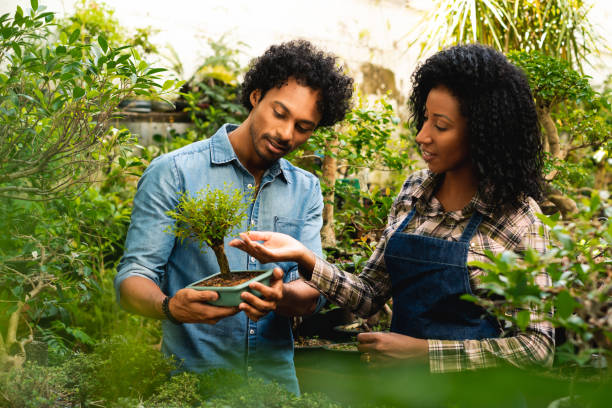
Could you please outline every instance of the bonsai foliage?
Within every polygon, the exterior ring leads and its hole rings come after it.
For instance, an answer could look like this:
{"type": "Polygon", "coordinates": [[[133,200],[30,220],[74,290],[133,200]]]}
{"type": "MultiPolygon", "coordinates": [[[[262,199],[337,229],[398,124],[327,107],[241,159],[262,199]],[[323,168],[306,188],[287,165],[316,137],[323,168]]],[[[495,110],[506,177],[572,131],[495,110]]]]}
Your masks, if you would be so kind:
{"type": "Polygon", "coordinates": [[[247,218],[247,210],[253,199],[237,189],[232,189],[226,184],[224,189],[213,189],[209,188],[198,191],[194,196],[188,192],[180,193],[179,201],[175,209],[165,213],[175,220],[175,224],[167,228],[166,232],[173,234],[182,242],[187,238],[198,243],[201,250],[207,245],[214,251],[223,278],[229,278],[230,274],[229,265],[224,248],[224,239],[237,227],[241,226],[247,218]]]}
{"type": "Polygon", "coordinates": [[[525,253],[524,260],[520,260],[516,254],[507,252],[498,255],[488,254],[491,263],[473,262],[474,266],[480,267],[487,272],[482,278],[482,285],[496,298],[484,299],[465,296],[480,304],[502,321],[507,321],[516,327],[523,329],[530,323],[530,313],[527,309],[520,311],[515,319],[506,313],[511,309],[529,306],[549,314],[547,318],[555,327],[566,330],[568,343],[557,349],[557,355],[561,362],[570,360],[581,365],[590,361],[593,353],[600,353],[612,358],[612,231],[610,198],[607,192],[594,193],[589,199],[583,199],[581,211],[570,221],[563,224],[557,220],[541,215],[540,217],[550,231],[553,245],[548,253],[541,255],[531,250],[525,253]],[[552,287],[541,288],[535,283],[536,276],[544,271],[552,278],[552,287]]]}

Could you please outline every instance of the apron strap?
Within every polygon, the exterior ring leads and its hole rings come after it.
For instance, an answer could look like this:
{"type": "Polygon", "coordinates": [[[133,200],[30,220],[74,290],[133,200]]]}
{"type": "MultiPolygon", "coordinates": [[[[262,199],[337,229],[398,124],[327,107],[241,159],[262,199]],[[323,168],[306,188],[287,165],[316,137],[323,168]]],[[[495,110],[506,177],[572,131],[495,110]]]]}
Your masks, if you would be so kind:
{"type": "Polygon", "coordinates": [[[472,215],[468,224],[460,238],[458,242],[469,243],[475,233],[483,218],[481,214],[476,210],[473,215],[472,215]]]}
{"type": "Polygon", "coordinates": [[[399,232],[403,232],[407,226],[408,224],[414,216],[416,211],[416,207],[414,205],[412,209],[409,213],[404,219],[401,224],[397,229],[396,231],[399,232]]]}

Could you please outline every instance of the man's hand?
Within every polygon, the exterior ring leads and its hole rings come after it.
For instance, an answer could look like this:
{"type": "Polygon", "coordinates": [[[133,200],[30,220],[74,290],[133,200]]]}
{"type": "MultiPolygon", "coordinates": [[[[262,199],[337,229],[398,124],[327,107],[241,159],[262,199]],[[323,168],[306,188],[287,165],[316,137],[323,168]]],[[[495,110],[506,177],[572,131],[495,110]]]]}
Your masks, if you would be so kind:
{"type": "Polygon", "coordinates": [[[243,302],[238,305],[239,310],[244,311],[251,320],[257,321],[270,312],[276,310],[279,302],[283,299],[283,271],[279,268],[275,268],[270,282],[270,286],[266,286],[257,281],[249,284],[250,289],[258,291],[263,295],[262,299],[249,292],[243,292],[241,295],[243,302]]]}
{"type": "Polygon", "coordinates": [[[369,332],[367,333],[360,333],[357,337],[358,343],[358,350],[363,353],[366,361],[379,362],[390,362],[400,360],[418,360],[427,361],[429,347],[427,340],[415,338],[397,333],[387,332],[369,332]]]}
{"type": "Polygon", "coordinates": [[[219,295],[213,291],[200,291],[192,289],[181,289],[171,298],[168,306],[171,314],[176,320],[185,323],[201,323],[214,324],[223,318],[236,314],[240,311],[238,307],[223,307],[210,305],[206,302],[217,300],[219,295]]]}

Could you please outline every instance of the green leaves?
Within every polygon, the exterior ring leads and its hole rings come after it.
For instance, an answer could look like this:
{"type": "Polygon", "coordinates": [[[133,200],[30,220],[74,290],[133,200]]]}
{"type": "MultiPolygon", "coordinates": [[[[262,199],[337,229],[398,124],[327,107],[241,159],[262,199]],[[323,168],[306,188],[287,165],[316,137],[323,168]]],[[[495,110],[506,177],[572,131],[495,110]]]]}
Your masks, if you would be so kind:
{"type": "Polygon", "coordinates": [[[594,191],[589,198],[584,198],[580,203],[580,212],[572,220],[562,221],[557,217],[537,216],[545,224],[551,237],[551,247],[547,253],[541,254],[529,249],[521,260],[515,255],[486,253],[489,262],[471,262],[471,266],[481,268],[484,272],[480,278],[482,287],[489,296],[463,298],[481,305],[498,318],[512,323],[514,327],[524,330],[530,322],[532,312],[536,311],[557,328],[566,328],[568,339],[574,350],[573,354],[563,355],[576,364],[585,364],[590,360],[583,357],[596,351],[601,353],[608,345],[610,299],[612,295],[612,222],[609,218],[597,218],[603,208],[610,206],[610,195],[594,191]],[[549,275],[552,281],[550,286],[540,285],[543,272],[549,275]],[[512,317],[513,310],[520,310],[512,317]]]}
{"type": "Polygon", "coordinates": [[[576,307],[580,305],[579,303],[574,300],[574,299],[567,290],[562,290],[556,297],[554,302],[556,308],[556,312],[561,319],[566,319],[570,317],[576,307]]]}
{"type": "MultiPolygon", "coordinates": [[[[199,244],[200,249],[207,245],[214,249],[216,254],[217,248],[223,247],[224,238],[230,234],[235,228],[242,226],[247,218],[246,211],[253,199],[250,191],[244,193],[240,190],[232,188],[225,183],[223,189],[213,189],[209,188],[198,191],[194,196],[189,192],[179,193],[178,203],[175,209],[165,213],[177,222],[173,225],[167,228],[165,232],[175,235],[182,243],[185,239],[189,239],[199,244]]],[[[222,260],[218,261],[223,270],[222,260]]]]}
{"type": "Polygon", "coordinates": [[[108,48],[108,43],[106,39],[103,35],[100,35],[98,38],[98,42],[104,52],[107,52],[108,48]]]}
{"type": "Polygon", "coordinates": [[[568,62],[572,66],[582,70],[582,62],[605,46],[605,40],[588,18],[589,7],[587,2],[567,0],[534,1],[524,0],[435,0],[431,7],[432,11],[424,16],[421,24],[417,24],[415,29],[409,33],[410,40],[409,45],[421,45],[421,56],[450,45],[477,42],[489,45],[505,53],[513,50],[520,51],[540,52],[568,62]]]}
{"type": "Polygon", "coordinates": [[[78,87],[74,87],[73,92],[73,98],[78,99],[79,99],[85,95],[85,91],[84,89],[77,86],[78,87]]]}
{"type": "Polygon", "coordinates": [[[71,33],[68,40],[70,44],[71,44],[75,43],[80,36],[80,30],[77,28],[71,33]]]}
{"type": "Polygon", "coordinates": [[[230,187],[224,184],[224,189],[202,189],[193,196],[188,192],[180,193],[179,201],[175,209],[165,213],[177,222],[173,225],[168,227],[165,232],[175,235],[182,242],[187,238],[198,243],[201,251],[205,244],[213,249],[219,265],[222,275],[229,274],[229,265],[224,250],[224,238],[235,228],[242,225],[247,217],[246,211],[253,199],[241,191],[230,187]]]}
{"type": "MultiPolygon", "coordinates": [[[[0,86],[0,94],[8,96],[0,101],[0,114],[9,113],[0,124],[0,131],[6,137],[0,143],[0,155],[11,158],[0,163],[0,195],[8,194],[13,197],[47,199],[60,194],[73,186],[88,182],[89,176],[106,163],[115,154],[107,154],[118,145],[106,142],[116,139],[106,137],[109,127],[108,121],[119,102],[135,92],[149,97],[155,88],[161,88],[154,75],[145,71],[160,72],[156,68],[134,58],[125,47],[109,47],[105,35],[98,35],[98,46],[87,41],[78,27],[68,33],[60,31],[59,40],[48,41],[57,37],[54,32],[57,26],[49,22],[53,14],[32,12],[26,16],[19,8],[13,19],[8,14],[0,18],[0,65],[5,68],[0,86]],[[95,117],[107,118],[99,123],[91,119],[95,117]]],[[[172,87],[172,83],[167,83],[167,91],[172,87]]]]}

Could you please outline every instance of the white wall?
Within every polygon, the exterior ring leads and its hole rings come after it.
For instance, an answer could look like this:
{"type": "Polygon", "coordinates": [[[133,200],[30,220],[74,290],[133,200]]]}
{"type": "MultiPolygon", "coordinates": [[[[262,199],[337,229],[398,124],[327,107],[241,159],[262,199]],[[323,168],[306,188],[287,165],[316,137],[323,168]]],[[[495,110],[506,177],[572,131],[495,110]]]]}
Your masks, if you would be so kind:
{"type": "MultiPolygon", "coordinates": [[[[419,12],[428,9],[430,2],[426,0],[410,0],[407,8],[405,0],[311,0],[307,1],[273,0],[105,0],[105,4],[116,10],[115,17],[128,28],[151,26],[161,31],[151,39],[158,45],[170,44],[176,49],[185,68],[185,76],[189,77],[208,52],[206,37],[215,39],[224,34],[232,41],[242,41],[249,45],[243,62],[262,53],[269,45],[295,38],[305,38],[344,59],[353,71],[357,71],[360,64],[367,61],[384,66],[395,72],[398,87],[403,94],[408,91],[410,75],[416,64],[417,50],[406,48],[404,37],[419,21],[419,12]]],[[[599,26],[605,39],[612,39],[612,2],[605,0],[595,0],[590,19],[599,26]]],[[[601,61],[592,60],[596,67],[587,69],[587,73],[592,76],[595,83],[600,83],[612,70],[612,57],[608,55],[601,61]]],[[[38,0],[50,10],[63,14],[72,11],[77,0],[38,0]]],[[[12,12],[18,3],[25,9],[29,7],[29,0],[1,0],[0,13],[12,12]]]]}

